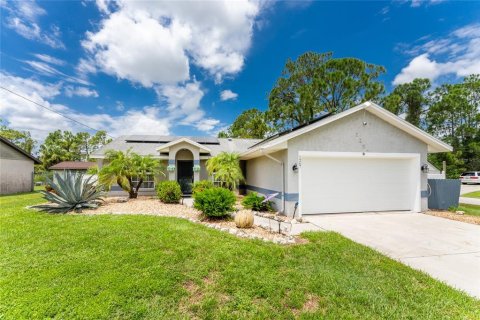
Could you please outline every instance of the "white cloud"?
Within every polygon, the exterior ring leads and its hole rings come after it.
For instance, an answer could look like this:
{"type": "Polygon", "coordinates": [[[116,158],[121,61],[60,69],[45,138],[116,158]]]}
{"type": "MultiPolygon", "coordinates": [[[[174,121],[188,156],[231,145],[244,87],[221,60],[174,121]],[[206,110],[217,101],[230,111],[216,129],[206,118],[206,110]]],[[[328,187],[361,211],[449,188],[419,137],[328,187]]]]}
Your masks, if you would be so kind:
{"type": "Polygon", "coordinates": [[[189,2],[173,1],[162,2],[148,1],[123,1],[115,2],[116,8],[110,8],[109,2],[98,1],[97,6],[106,15],[97,32],[88,32],[83,45],[90,53],[98,68],[107,73],[149,87],[155,84],[169,85],[190,80],[190,65],[194,64],[206,70],[219,82],[226,76],[234,75],[242,69],[246,53],[250,46],[255,20],[261,9],[258,1],[224,1],[207,2],[193,1],[189,2]]]}
{"type": "Polygon", "coordinates": [[[220,97],[222,101],[232,100],[236,100],[238,96],[238,94],[228,89],[226,90],[221,91],[220,96],[220,97]]]}
{"type": "Polygon", "coordinates": [[[86,87],[84,87],[66,86],[64,89],[65,95],[69,97],[77,96],[84,97],[99,97],[98,92],[95,90],[90,89],[86,87]]]}
{"type": "Polygon", "coordinates": [[[47,63],[41,61],[29,60],[25,60],[21,62],[23,62],[27,65],[32,69],[42,75],[56,78],[60,78],[68,82],[74,83],[78,83],[84,85],[91,85],[91,83],[86,80],[76,77],[68,75],[60,71],[47,63]]]}
{"type": "MultiPolygon", "coordinates": [[[[118,116],[112,116],[104,113],[96,114],[88,114],[76,111],[67,106],[48,102],[61,94],[61,84],[46,84],[33,79],[27,79],[0,72],[0,80],[7,88],[32,100],[44,106],[54,110],[99,130],[106,130],[110,135],[115,136],[126,134],[169,134],[172,124],[168,117],[168,112],[159,107],[148,106],[140,109],[132,109],[118,116]]],[[[58,129],[63,130],[69,130],[74,132],[90,130],[55,113],[42,108],[4,90],[0,90],[0,118],[4,119],[15,129],[30,131],[35,139],[43,142],[48,133],[58,129]]]]}
{"type": "Polygon", "coordinates": [[[79,76],[84,79],[87,79],[88,75],[88,74],[92,74],[96,73],[96,69],[94,60],[89,59],[85,59],[81,58],[76,68],[76,70],[79,76]]]}
{"type": "Polygon", "coordinates": [[[42,31],[38,23],[38,18],[46,14],[46,12],[43,8],[39,7],[35,1],[2,1],[0,4],[5,13],[2,16],[5,26],[13,30],[25,38],[41,42],[53,48],[66,48],[60,38],[61,34],[59,28],[51,24],[49,32],[42,31]]]}
{"type": "Polygon", "coordinates": [[[100,12],[108,14],[110,11],[109,5],[110,1],[106,0],[96,0],[96,4],[100,12]]]}
{"type": "Polygon", "coordinates": [[[64,66],[66,63],[65,61],[56,58],[45,54],[34,54],[35,57],[40,60],[46,63],[52,64],[60,66],[64,66]]]}
{"type": "Polygon", "coordinates": [[[480,73],[480,24],[471,24],[453,31],[453,32],[443,38],[429,40],[424,38],[423,43],[408,48],[404,48],[407,54],[416,55],[401,71],[394,79],[393,84],[396,85],[409,82],[416,78],[427,78],[434,81],[440,77],[453,74],[458,77],[462,77],[476,73],[480,73]]]}
{"type": "Polygon", "coordinates": [[[220,121],[216,119],[208,118],[207,119],[203,119],[200,121],[195,125],[198,130],[206,132],[210,132],[214,129],[215,129],[218,124],[220,124],[220,121]]]}
{"type": "MultiPolygon", "coordinates": [[[[24,78],[5,73],[0,71],[0,81],[6,88],[34,101],[39,104],[56,111],[99,130],[106,130],[110,135],[115,136],[130,134],[152,134],[169,135],[173,127],[180,125],[192,126],[199,130],[211,133],[221,122],[212,118],[205,118],[205,113],[200,107],[200,102],[204,94],[198,82],[194,81],[183,86],[167,86],[161,89],[157,88],[166,106],[146,106],[142,108],[129,108],[126,112],[122,102],[117,102],[116,110],[122,113],[116,117],[105,113],[89,114],[75,110],[68,106],[50,102],[62,93],[62,87],[62,83],[49,84],[30,78],[24,78]]],[[[10,126],[16,129],[30,131],[35,139],[43,142],[48,133],[58,129],[76,132],[81,131],[92,131],[87,128],[69,120],[56,113],[49,111],[4,90],[0,90],[0,117],[8,122],[10,126]]],[[[67,86],[63,90],[71,90],[73,94],[80,93],[93,94],[88,88],[78,88],[67,86]]]]}
{"type": "Polygon", "coordinates": [[[181,86],[177,85],[161,86],[157,88],[157,93],[161,101],[166,103],[169,114],[169,119],[174,122],[183,125],[192,126],[199,130],[212,134],[214,129],[220,124],[219,120],[212,118],[206,118],[205,112],[201,107],[200,102],[204,95],[199,82],[194,80],[181,86]]]}
{"type": "Polygon", "coordinates": [[[160,87],[157,90],[157,94],[159,95],[160,99],[166,102],[168,111],[170,112],[172,118],[178,120],[183,124],[188,125],[200,120],[204,117],[205,113],[200,107],[200,102],[204,95],[204,94],[200,87],[200,83],[194,80],[193,82],[185,84],[184,86],[177,86],[173,85],[160,87]]]}
{"type": "Polygon", "coordinates": [[[423,5],[436,5],[445,1],[446,0],[412,0],[411,3],[411,7],[419,7],[423,5]]]}
{"type": "Polygon", "coordinates": [[[410,82],[417,78],[427,78],[432,80],[437,78],[441,73],[439,66],[435,61],[430,61],[428,54],[423,54],[410,61],[409,65],[402,69],[401,73],[396,76],[393,82],[394,85],[410,82]]]}
{"type": "Polygon", "coordinates": [[[182,47],[182,42],[186,41],[189,36],[188,30],[177,24],[168,28],[163,26],[154,19],[144,16],[136,20],[125,12],[121,11],[111,14],[109,18],[104,20],[100,31],[96,33],[87,33],[87,40],[82,43],[92,54],[98,67],[103,71],[122,79],[127,79],[133,82],[141,83],[144,87],[151,87],[154,83],[171,84],[189,79],[189,68],[188,59],[182,47]]]}

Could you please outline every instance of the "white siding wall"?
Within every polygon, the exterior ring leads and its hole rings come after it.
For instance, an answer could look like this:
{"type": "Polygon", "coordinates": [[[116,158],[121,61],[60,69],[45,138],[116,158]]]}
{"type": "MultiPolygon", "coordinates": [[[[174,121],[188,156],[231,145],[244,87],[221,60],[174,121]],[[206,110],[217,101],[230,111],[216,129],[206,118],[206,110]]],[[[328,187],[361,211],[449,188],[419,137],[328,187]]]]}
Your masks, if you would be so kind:
{"type": "MultiPolygon", "coordinates": [[[[282,166],[266,156],[255,158],[247,161],[246,166],[246,185],[249,187],[248,192],[253,191],[265,195],[271,192],[263,192],[253,189],[249,189],[252,187],[270,190],[276,192],[282,192],[282,187],[283,183],[282,176],[282,166]]],[[[276,152],[271,154],[271,156],[287,164],[287,150],[276,152]]],[[[282,202],[280,198],[274,198],[275,210],[281,210],[282,202]]],[[[285,175],[285,187],[287,190],[287,178],[285,175]]]]}
{"type": "MultiPolygon", "coordinates": [[[[364,112],[358,112],[288,141],[288,193],[298,193],[298,174],[291,169],[294,164],[298,162],[298,151],[324,151],[347,152],[365,152],[388,153],[416,153],[420,154],[420,160],[421,164],[426,163],[427,159],[427,145],[423,142],[419,140],[366,111],[364,112]],[[368,125],[363,125],[364,120],[368,125]]],[[[427,174],[421,173],[421,190],[427,190],[427,174]]],[[[427,198],[422,198],[422,210],[427,210],[427,198]]],[[[290,215],[292,212],[292,206],[290,206],[290,215]]]]}
{"type": "Polygon", "coordinates": [[[0,159],[0,194],[10,194],[24,192],[29,192],[34,190],[32,188],[33,184],[33,177],[34,165],[33,161],[29,159],[25,160],[0,159]]]}

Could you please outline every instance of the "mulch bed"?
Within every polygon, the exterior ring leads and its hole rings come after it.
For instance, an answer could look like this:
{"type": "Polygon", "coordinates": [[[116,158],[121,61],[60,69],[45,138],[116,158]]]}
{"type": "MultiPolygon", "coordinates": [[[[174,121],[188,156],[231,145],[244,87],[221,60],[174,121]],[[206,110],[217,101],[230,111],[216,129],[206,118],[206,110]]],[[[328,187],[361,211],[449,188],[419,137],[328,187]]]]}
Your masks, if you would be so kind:
{"type": "Polygon", "coordinates": [[[479,216],[475,216],[463,214],[463,215],[448,211],[435,211],[431,210],[433,211],[427,211],[426,213],[430,215],[449,219],[463,222],[467,223],[480,225],[480,218],[479,216]]]}
{"type": "Polygon", "coordinates": [[[206,219],[202,216],[200,211],[182,204],[166,204],[153,197],[140,196],[136,199],[129,199],[126,203],[124,198],[112,197],[106,198],[105,201],[99,208],[90,210],[84,210],[82,214],[136,214],[177,217],[187,219],[193,222],[203,224],[208,227],[220,230],[237,236],[243,238],[260,239],[266,241],[270,241],[281,244],[306,243],[305,239],[293,236],[288,236],[278,233],[274,233],[255,225],[252,228],[244,229],[237,228],[233,219],[214,220],[210,219],[206,219]]]}

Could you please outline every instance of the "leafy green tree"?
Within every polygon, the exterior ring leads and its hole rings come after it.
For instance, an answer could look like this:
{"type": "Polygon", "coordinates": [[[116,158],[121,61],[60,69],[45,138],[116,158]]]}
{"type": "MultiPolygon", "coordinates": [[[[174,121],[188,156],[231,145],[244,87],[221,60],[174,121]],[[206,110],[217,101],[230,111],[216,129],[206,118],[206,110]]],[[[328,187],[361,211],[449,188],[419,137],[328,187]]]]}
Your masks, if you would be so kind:
{"type": "Polygon", "coordinates": [[[102,131],[98,131],[93,135],[91,135],[87,132],[81,132],[77,133],[76,138],[78,139],[80,156],[84,160],[88,160],[93,152],[112,141],[112,139],[108,138],[106,131],[100,130],[102,131]]]}
{"type": "Polygon", "coordinates": [[[412,82],[399,85],[388,95],[383,100],[383,107],[397,115],[406,114],[406,120],[416,126],[421,128],[421,115],[428,109],[429,101],[428,91],[431,87],[430,79],[414,79],[412,82]]]}
{"type": "Polygon", "coordinates": [[[4,137],[28,153],[32,153],[36,145],[36,140],[33,139],[29,131],[19,131],[8,127],[6,123],[0,118],[0,136],[4,137]]]}
{"type": "Polygon", "coordinates": [[[265,114],[255,108],[254,108],[243,111],[236,119],[228,129],[227,132],[223,132],[219,133],[219,137],[245,138],[254,139],[261,139],[265,138],[269,131],[269,126],[268,126],[265,118],[265,114]]]}
{"type": "Polygon", "coordinates": [[[71,131],[66,131],[56,130],[56,131],[49,133],[43,144],[40,147],[41,160],[44,167],[47,169],[51,166],[63,161],[77,161],[81,160],[79,141],[75,135],[71,131]]]}
{"type": "Polygon", "coordinates": [[[76,134],[69,131],[56,130],[48,135],[44,142],[40,147],[41,159],[44,166],[46,169],[55,164],[64,161],[85,161],[89,159],[92,152],[107,144],[111,141],[107,136],[105,131],[99,131],[93,136],[86,132],[80,132],[76,134]]]}
{"type": "Polygon", "coordinates": [[[430,157],[434,162],[445,157],[448,169],[447,176],[456,178],[464,170],[476,170],[479,163],[480,153],[480,119],[479,102],[475,100],[479,96],[480,81],[478,76],[471,76],[464,79],[463,83],[451,84],[445,84],[435,89],[431,96],[432,103],[427,114],[427,123],[429,132],[445,141],[453,146],[454,152],[447,155],[431,155],[430,157]]]}
{"type": "Polygon", "coordinates": [[[269,95],[269,108],[267,112],[267,119],[277,131],[309,122],[322,112],[337,113],[348,109],[365,101],[375,99],[384,92],[384,85],[376,79],[385,71],[384,67],[371,64],[355,58],[332,58],[332,53],[322,53],[308,52],[303,54],[294,61],[288,60],[282,73],[269,95]]]}
{"type": "Polygon", "coordinates": [[[217,137],[220,138],[227,138],[229,137],[228,130],[227,128],[227,131],[222,131],[218,132],[218,133],[217,137]]]}
{"type": "Polygon", "coordinates": [[[451,152],[441,153],[428,154],[428,161],[434,165],[438,168],[442,168],[444,160],[446,163],[446,177],[450,179],[457,179],[466,169],[465,164],[463,160],[461,151],[455,151],[451,152]]]}
{"type": "Polygon", "coordinates": [[[244,179],[240,166],[239,159],[239,155],[236,153],[222,152],[216,156],[209,159],[206,164],[207,170],[210,175],[214,175],[216,181],[220,181],[223,187],[230,188],[228,189],[232,190],[236,189],[240,181],[243,181],[244,179]]]}
{"type": "Polygon", "coordinates": [[[99,170],[98,174],[99,178],[99,183],[109,189],[112,185],[117,184],[124,190],[129,193],[129,198],[137,198],[139,189],[141,185],[148,175],[165,175],[159,160],[155,159],[151,156],[141,156],[133,152],[129,148],[126,152],[110,150],[105,153],[105,159],[107,164],[99,170]],[[133,180],[139,180],[135,183],[133,180]]]}

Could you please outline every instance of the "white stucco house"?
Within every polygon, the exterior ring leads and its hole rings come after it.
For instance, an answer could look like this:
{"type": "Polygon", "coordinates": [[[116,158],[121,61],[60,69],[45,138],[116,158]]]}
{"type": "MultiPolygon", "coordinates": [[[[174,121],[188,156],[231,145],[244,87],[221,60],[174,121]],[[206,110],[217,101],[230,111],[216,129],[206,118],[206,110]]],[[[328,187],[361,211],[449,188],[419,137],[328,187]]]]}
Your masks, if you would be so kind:
{"type": "Polygon", "coordinates": [[[7,139],[0,136],[0,195],[10,194],[33,191],[34,185],[34,164],[40,164],[39,160],[7,139]]]}
{"type": "MultiPolygon", "coordinates": [[[[180,137],[149,135],[136,135],[119,137],[92,155],[102,167],[105,151],[112,149],[125,151],[130,148],[141,155],[152,155],[174,168],[164,179],[195,181],[210,179],[204,164],[211,157],[223,151],[239,153],[246,183],[239,190],[254,191],[265,195],[279,193],[274,199],[276,209],[287,215],[301,215],[344,212],[405,211],[421,212],[427,210],[427,178],[428,172],[427,153],[450,152],[453,148],[372,102],[366,102],[341,113],[323,116],[307,124],[262,140],[244,139],[225,139],[209,137],[180,137]]],[[[154,180],[152,176],[145,184],[144,192],[154,191],[154,180]]]]}

